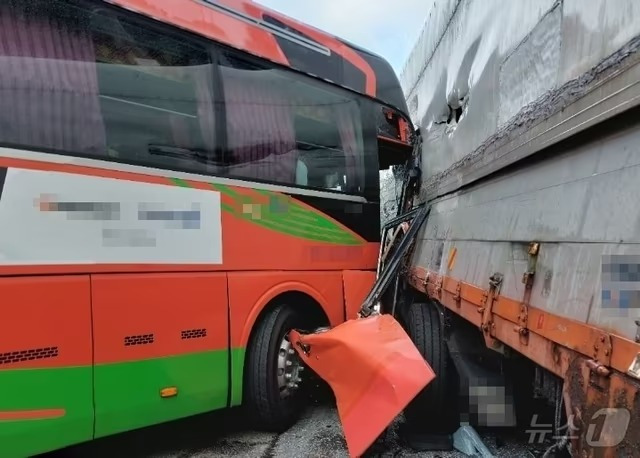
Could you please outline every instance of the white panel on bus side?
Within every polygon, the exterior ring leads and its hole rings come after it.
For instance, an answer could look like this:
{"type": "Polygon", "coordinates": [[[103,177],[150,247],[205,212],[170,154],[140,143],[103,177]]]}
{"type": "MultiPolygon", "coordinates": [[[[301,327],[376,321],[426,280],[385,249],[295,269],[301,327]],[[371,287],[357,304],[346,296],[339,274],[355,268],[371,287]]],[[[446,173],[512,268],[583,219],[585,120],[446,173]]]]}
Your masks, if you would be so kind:
{"type": "Polygon", "coordinates": [[[0,201],[0,265],[137,263],[135,264],[222,264],[222,233],[220,196],[219,192],[66,173],[9,168],[0,201]]]}

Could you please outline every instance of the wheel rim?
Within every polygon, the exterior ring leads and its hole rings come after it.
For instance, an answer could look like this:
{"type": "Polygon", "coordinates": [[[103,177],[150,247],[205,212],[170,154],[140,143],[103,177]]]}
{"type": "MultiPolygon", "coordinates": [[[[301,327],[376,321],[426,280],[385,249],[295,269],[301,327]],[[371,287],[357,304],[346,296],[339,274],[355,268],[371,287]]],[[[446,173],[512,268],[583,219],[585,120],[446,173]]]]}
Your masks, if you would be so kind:
{"type": "Polygon", "coordinates": [[[302,373],[304,368],[296,352],[288,338],[288,332],[283,338],[279,347],[277,365],[277,371],[278,385],[281,397],[284,398],[291,396],[298,390],[302,379],[302,373]]]}

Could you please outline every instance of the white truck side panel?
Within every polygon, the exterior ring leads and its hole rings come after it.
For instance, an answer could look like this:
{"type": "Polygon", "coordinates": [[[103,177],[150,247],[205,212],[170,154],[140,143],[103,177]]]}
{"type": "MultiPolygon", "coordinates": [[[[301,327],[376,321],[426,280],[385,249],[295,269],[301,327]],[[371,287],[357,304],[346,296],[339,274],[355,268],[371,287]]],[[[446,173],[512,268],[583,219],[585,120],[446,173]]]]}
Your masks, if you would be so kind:
{"type": "Polygon", "coordinates": [[[602,255],[621,254],[640,255],[640,206],[638,200],[640,177],[640,127],[633,126],[555,154],[536,164],[520,168],[496,178],[434,201],[432,212],[414,254],[413,264],[480,286],[488,288],[489,277],[497,271],[504,275],[501,293],[514,299],[523,299],[525,290],[521,279],[527,268],[529,242],[536,241],[542,243],[529,305],[569,318],[614,330],[619,334],[631,339],[635,338],[637,330],[634,320],[640,318],[640,309],[619,310],[602,308],[601,293],[602,255]],[[450,249],[457,248],[456,261],[451,271],[447,271],[450,249]]]}
{"type": "Polygon", "coordinates": [[[541,244],[529,305],[562,316],[601,327],[634,340],[640,308],[623,310],[602,308],[602,256],[610,254],[640,254],[640,207],[637,203],[640,178],[640,123],[622,116],[626,124],[610,123],[605,127],[595,125],[638,104],[640,93],[640,2],[633,0],[542,0],[538,1],[454,0],[435,3],[430,17],[437,18],[422,35],[404,69],[402,80],[414,122],[421,128],[423,140],[421,200],[433,201],[433,210],[414,254],[413,264],[488,289],[490,276],[497,271],[504,275],[501,294],[519,300],[526,292],[521,279],[527,268],[529,241],[541,244]],[[457,253],[452,269],[448,270],[449,252],[455,246],[457,253]],[[585,129],[592,129],[589,136],[571,137],[585,129]]]}

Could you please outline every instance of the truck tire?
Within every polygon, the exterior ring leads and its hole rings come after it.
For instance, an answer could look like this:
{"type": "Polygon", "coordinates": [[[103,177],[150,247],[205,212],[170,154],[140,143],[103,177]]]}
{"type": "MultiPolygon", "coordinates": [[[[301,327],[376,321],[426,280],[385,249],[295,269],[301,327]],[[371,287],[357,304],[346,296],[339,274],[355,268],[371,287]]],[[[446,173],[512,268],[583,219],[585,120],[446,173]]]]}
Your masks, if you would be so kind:
{"type": "Polygon", "coordinates": [[[304,405],[300,388],[291,386],[282,386],[284,381],[288,384],[300,382],[302,364],[286,337],[290,331],[300,325],[301,317],[292,307],[282,304],[268,311],[258,323],[247,350],[244,383],[244,402],[254,426],[261,430],[273,432],[284,432],[298,419],[304,405]],[[286,374],[292,374],[289,378],[283,379],[286,374]]]}
{"type": "Polygon", "coordinates": [[[444,414],[447,410],[448,388],[448,353],[439,312],[435,305],[428,303],[413,303],[407,308],[404,319],[406,332],[412,340],[421,354],[429,364],[437,376],[406,408],[404,413],[406,421],[416,428],[421,429],[438,430],[447,426],[443,424],[444,414]]]}

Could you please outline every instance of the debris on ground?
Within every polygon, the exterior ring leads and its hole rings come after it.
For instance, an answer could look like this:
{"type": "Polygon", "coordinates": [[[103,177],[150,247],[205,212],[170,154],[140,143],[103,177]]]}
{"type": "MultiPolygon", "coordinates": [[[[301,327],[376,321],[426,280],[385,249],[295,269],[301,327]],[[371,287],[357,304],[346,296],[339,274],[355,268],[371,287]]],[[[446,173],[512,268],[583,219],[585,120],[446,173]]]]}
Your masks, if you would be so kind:
{"type": "Polygon", "coordinates": [[[494,458],[493,454],[487,448],[474,428],[468,425],[463,425],[453,434],[453,447],[468,456],[479,456],[482,458],[494,458]]]}

